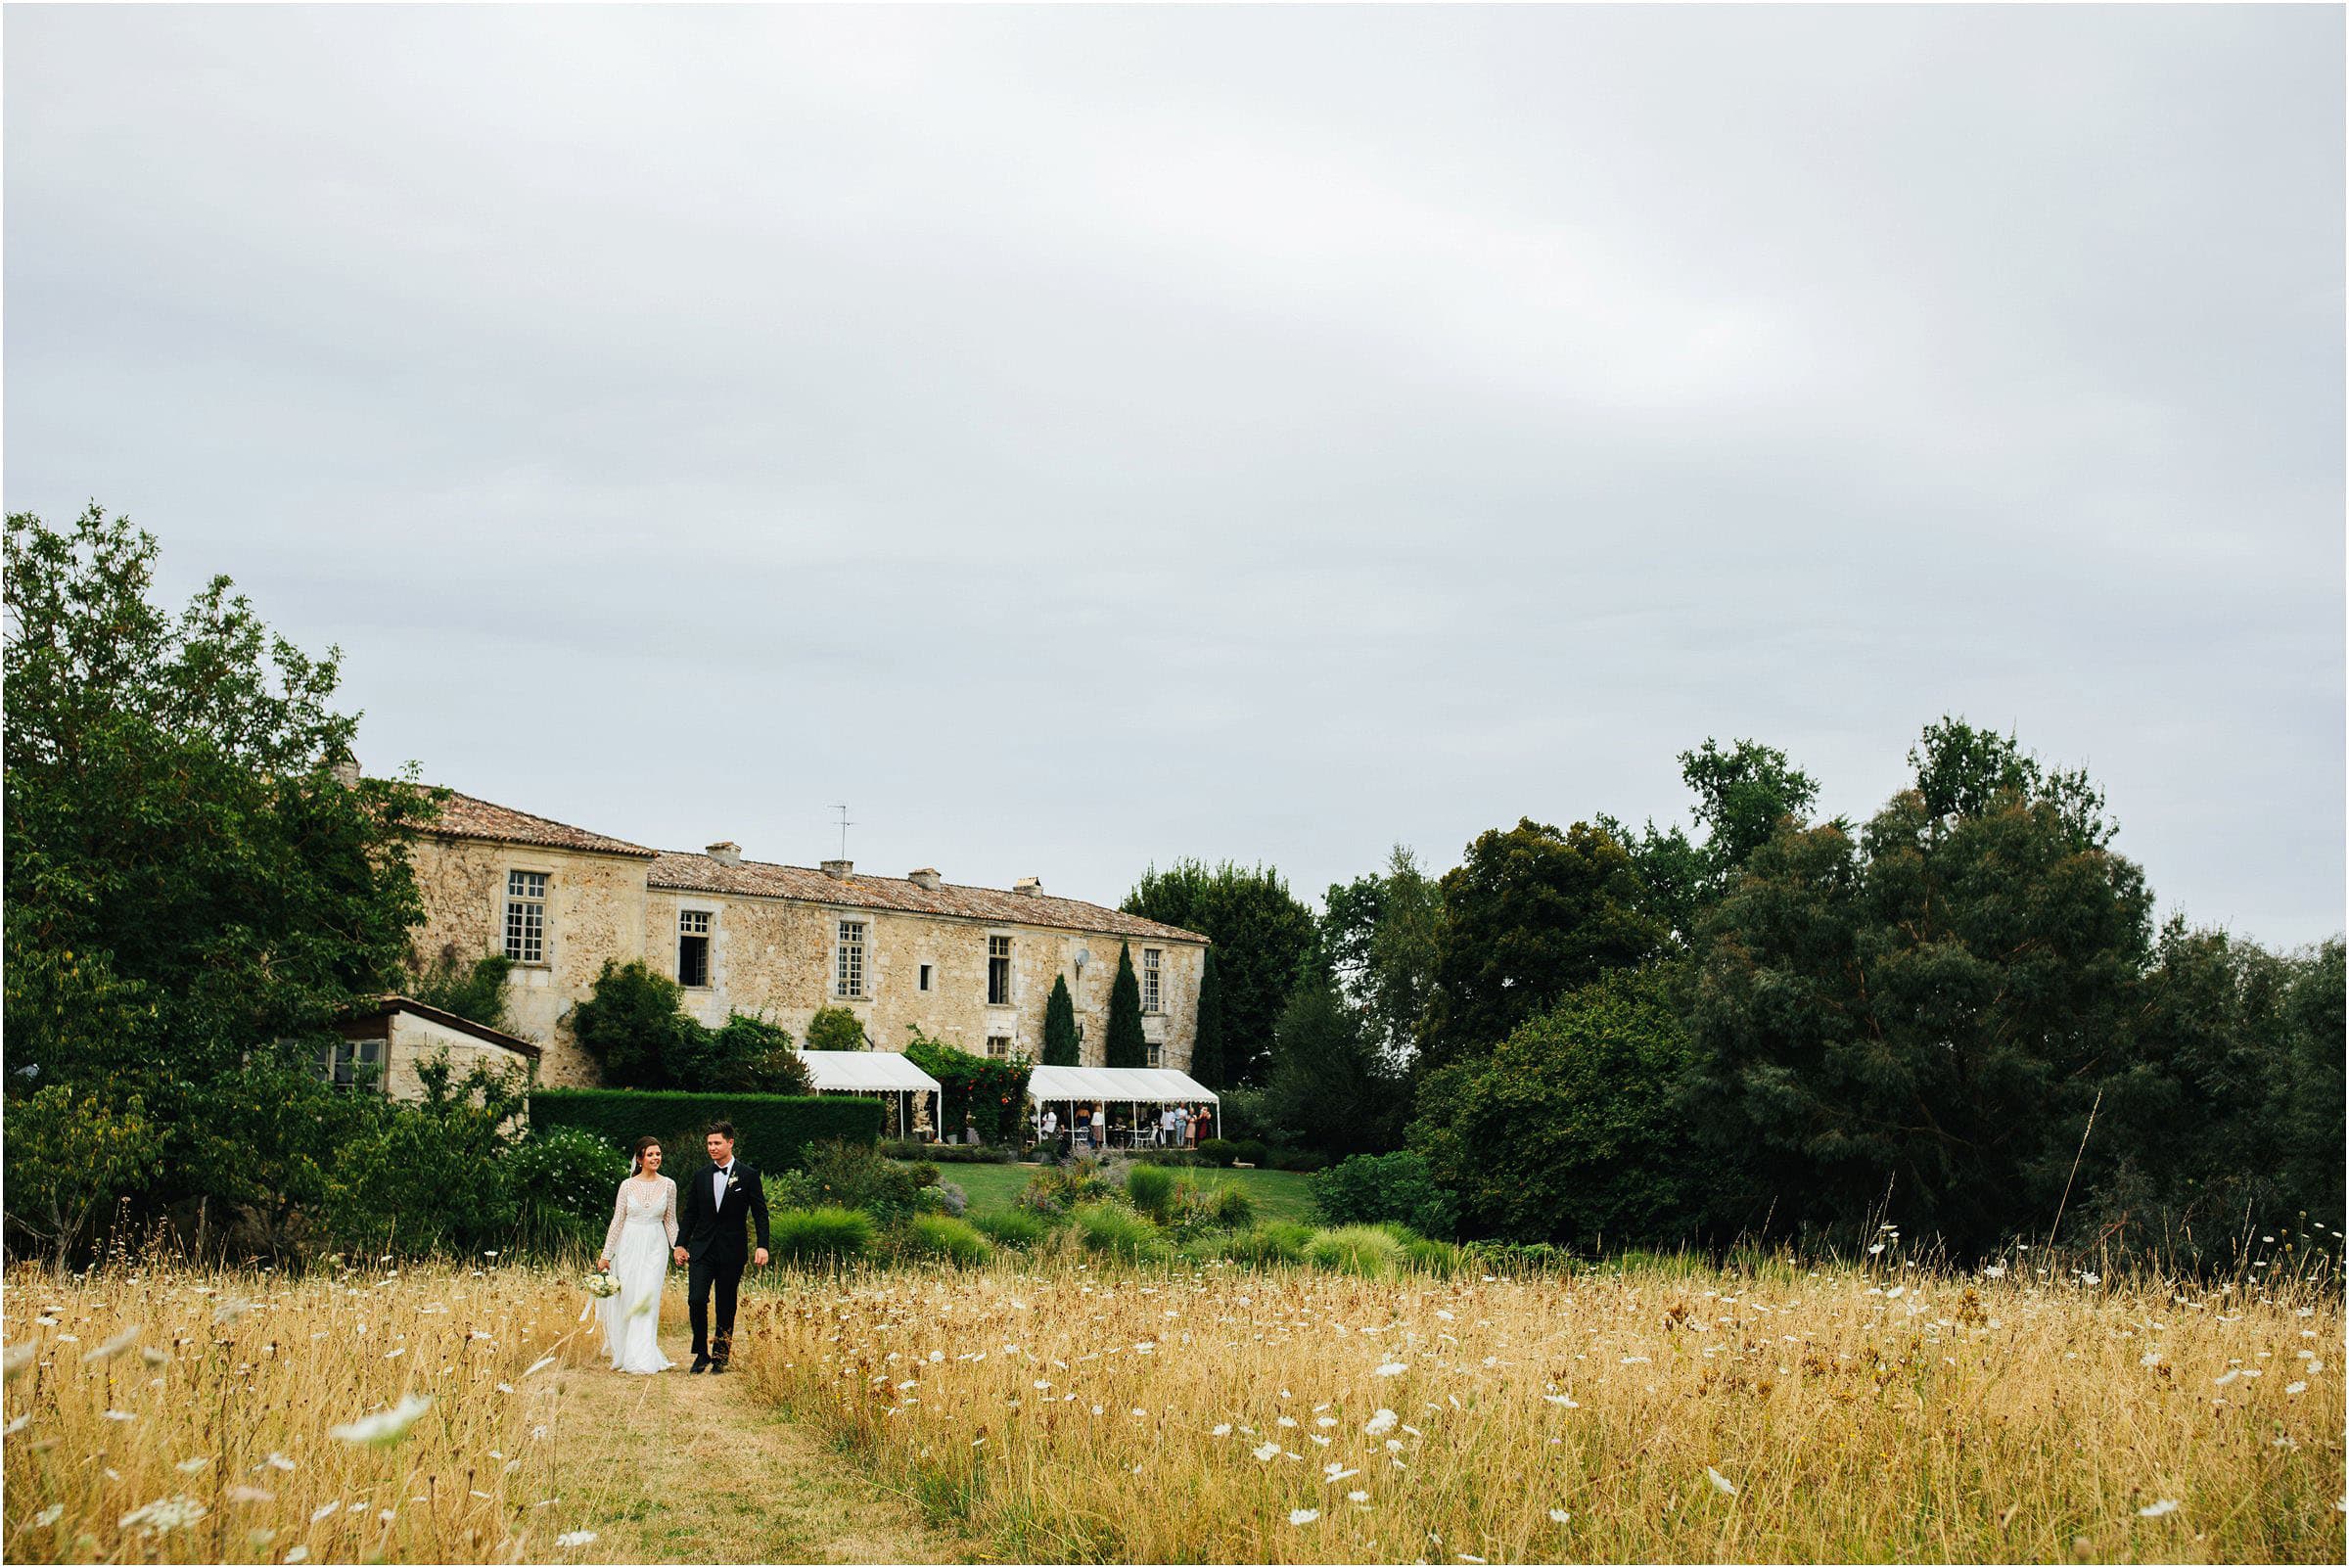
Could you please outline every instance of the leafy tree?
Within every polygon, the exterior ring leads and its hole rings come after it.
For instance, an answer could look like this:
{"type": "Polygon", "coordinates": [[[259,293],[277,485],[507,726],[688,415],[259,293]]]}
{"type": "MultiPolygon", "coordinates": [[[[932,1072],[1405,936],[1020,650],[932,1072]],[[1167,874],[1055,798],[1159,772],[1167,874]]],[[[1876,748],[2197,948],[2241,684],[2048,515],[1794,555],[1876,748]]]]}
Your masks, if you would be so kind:
{"type": "Polygon", "coordinates": [[[1446,912],[1421,1060],[1433,1067],[1486,1050],[1568,992],[1617,968],[1635,967],[1657,953],[1667,938],[1663,925],[1639,910],[1640,887],[1630,855],[1617,840],[1600,828],[1578,822],[1565,833],[1528,818],[1509,830],[1488,830],[1470,845],[1463,864],[1444,874],[1441,885],[1446,912]]]}
{"type": "Polygon", "coordinates": [[[1104,1065],[1115,1068],[1139,1068],[1147,1065],[1147,1043],[1143,1030],[1138,980],[1132,964],[1129,947],[1122,943],[1117,970],[1110,995],[1105,1042],[1104,1065]]]}
{"type": "Polygon", "coordinates": [[[1211,939],[1221,975],[1222,1069],[1227,1083],[1260,1084],[1268,1068],[1274,1029],[1300,965],[1316,942],[1313,913],[1294,898],[1277,870],[1263,865],[1247,869],[1227,861],[1214,866],[1187,857],[1163,870],[1148,868],[1121,906],[1127,912],[1204,934],[1211,939]]]}
{"type": "Polygon", "coordinates": [[[862,1050],[868,1048],[868,1041],[861,1022],[852,1009],[826,1005],[818,1008],[809,1023],[806,1046],[806,1050],[862,1050]]]}
{"type": "Polygon", "coordinates": [[[1660,831],[1651,819],[1637,834],[1603,813],[1596,821],[1629,850],[1640,882],[1640,909],[1665,927],[1676,950],[1690,944],[1705,912],[1728,891],[1747,858],[1785,822],[1802,823],[1817,799],[1817,784],[1775,748],[1743,739],[1725,752],[1709,737],[1700,748],[1680,754],[1682,780],[1697,798],[1692,811],[1703,836],[1693,840],[1678,825],[1660,831]]]}
{"type": "Polygon", "coordinates": [[[1520,1242],[1676,1241],[1691,1234],[1712,1193],[1708,1165],[1674,1098],[1675,1085],[1690,1064],[1691,1048],[1661,971],[1615,971],[1572,992],[1514,1032],[1492,1052],[1452,1063],[1427,1076],[1420,1087],[1410,1145],[1425,1156],[1436,1180],[1461,1198],[1463,1223],[1476,1230],[1520,1242]]]}
{"type": "Polygon", "coordinates": [[[1064,1066],[1080,1066],[1080,1053],[1073,1000],[1064,977],[1056,975],[1046,1005],[1043,1024],[1042,1062],[1047,1065],[1064,1066]]]}
{"type": "Polygon", "coordinates": [[[2230,1263],[2263,1231],[2303,1229],[2300,1215],[2338,1215],[2343,1204],[2342,945],[2337,938],[2302,953],[2278,954],[2220,931],[2191,931],[2181,916],[2164,926],[2153,964],[2139,986],[2125,1063],[2100,1080],[2101,1109],[2080,1154],[2082,1169],[2066,1224],[2076,1240],[2110,1240],[2190,1263],[2230,1263]]]}
{"type": "Polygon", "coordinates": [[[2005,740],[1948,719],[1929,727],[1911,758],[1917,779],[1870,821],[1857,843],[1837,824],[1781,831],[1746,859],[1743,876],[1701,930],[1690,1023],[1700,1050],[1691,1112],[1723,1138],[1760,1159],[1787,1210],[1822,1222],[1853,1222],[1887,1194],[1916,1234],[1934,1228],[1959,1247],[1993,1243],[2027,1214],[2052,1220],[2102,1078],[2119,1066],[2131,999],[2148,954],[2148,898],[2140,869],[2111,851],[2100,798],[2080,774],[2045,771],[2005,740]]]}
{"type": "Polygon", "coordinates": [[[565,1018],[577,1043],[598,1062],[604,1083],[611,1087],[653,1089],[685,1088],[681,1069],[696,1050],[690,1035],[697,1024],[682,1011],[682,992],[677,983],[636,959],[623,964],[607,958],[591,988],[590,996],[575,1004],[565,1018]]]}
{"type": "Polygon", "coordinates": [[[405,850],[410,830],[437,810],[437,797],[408,781],[360,778],[347,764],[357,717],[334,710],[340,656],[314,659],[269,631],[226,577],[215,577],[176,616],[152,601],[156,539],[93,506],[63,530],[28,513],[9,516],[5,536],[6,693],[4,847],[10,1213],[28,1195],[101,1176],[113,1190],[93,1196],[92,1225],[127,1198],[133,1222],[168,1217],[214,1243],[242,1208],[265,1236],[285,1232],[286,1195],[255,1193],[255,1172],[305,1179],[329,1090],[293,1079],[349,1005],[391,988],[422,909],[405,850]],[[97,1128],[138,1126],[140,1157],[53,1171],[50,1158],[77,1158],[37,1136],[43,1115],[62,1105],[96,1106],[97,1128]],[[56,1088],[19,1131],[19,1104],[56,1088]]]}
{"type": "Polygon", "coordinates": [[[1382,1152],[1400,1143],[1401,1112],[1408,1102],[1399,1071],[1389,1063],[1362,1011],[1348,1003],[1328,971],[1316,963],[1300,976],[1276,1030],[1273,1069],[1267,1085],[1267,1112],[1275,1124],[1294,1132],[1306,1145],[1336,1155],[1382,1152]]]}
{"type": "Polygon", "coordinates": [[[1194,1039],[1189,1075],[1204,1087],[1220,1090],[1227,1085],[1223,1046],[1223,1016],[1221,972],[1216,950],[1211,946],[1204,956],[1195,1017],[1194,1039]]]}
{"type": "Polygon", "coordinates": [[[1347,1001],[1364,1014],[1373,1040],[1392,1062],[1401,1063],[1409,1058],[1432,996],[1446,919],[1441,884],[1422,873],[1410,849],[1396,845],[1383,871],[1329,888],[1319,925],[1320,946],[1347,1001]]]}
{"type": "Polygon", "coordinates": [[[418,1001],[491,1029],[503,1029],[507,998],[507,980],[515,961],[502,952],[482,955],[467,965],[460,957],[453,944],[448,944],[405,983],[406,993],[418,1001]]]}
{"type": "Polygon", "coordinates": [[[55,1268],[63,1271],[94,1220],[117,1194],[135,1185],[156,1163],[158,1132],[135,1094],[113,1103],[96,1092],[56,1083],[19,1099],[8,1109],[8,1220],[49,1250],[55,1268]]]}
{"type": "Polygon", "coordinates": [[[809,1091],[810,1080],[785,1030],[760,1018],[733,1012],[721,1028],[711,1030],[683,1011],[681,987],[637,959],[624,964],[607,959],[586,997],[572,1008],[566,1019],[576,1039],[599,1063],[605,1083],[611,1087],[726,1092],[803,1093],[809,1091]]]}

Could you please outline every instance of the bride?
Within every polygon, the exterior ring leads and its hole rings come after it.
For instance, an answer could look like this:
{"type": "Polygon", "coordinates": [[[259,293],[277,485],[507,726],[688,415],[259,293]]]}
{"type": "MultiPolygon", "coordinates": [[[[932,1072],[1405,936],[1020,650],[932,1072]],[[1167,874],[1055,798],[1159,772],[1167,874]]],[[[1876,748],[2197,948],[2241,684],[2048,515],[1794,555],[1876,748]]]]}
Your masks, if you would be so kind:
{"type": "Polygon", "coordinates": [[[656,1137],[638,1138],[631,1163],[631,1176],[621,1182],[598,1268],[612,1271],[621,1289],[597,1304],[606,1349],[615,1370],[632,1373],[656,1373],[674,1364],[658,1350],[657,1335],[661,1303],[671,1249],[678,1234],[676,1186],[673,1180],[659,1174],[664,1151],[656,1137]]]}

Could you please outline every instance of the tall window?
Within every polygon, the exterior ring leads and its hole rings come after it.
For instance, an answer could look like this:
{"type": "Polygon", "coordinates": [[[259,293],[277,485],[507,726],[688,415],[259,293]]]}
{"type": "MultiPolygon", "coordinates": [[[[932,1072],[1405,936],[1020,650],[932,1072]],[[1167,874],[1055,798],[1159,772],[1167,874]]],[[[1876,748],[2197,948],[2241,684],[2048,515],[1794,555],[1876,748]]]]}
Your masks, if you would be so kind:
{"type": "Polygon", "coordinates": [[[707,911],[684,910],[679,915],[677,977],[680,986],[688,988],[707,988],[710,983],[710,945],[711,914],[707,911]]]}
{"type": "Polygon", "coordinates": [[[1158,1042],[1149,1042],[1147,1046],[1146,1059],[1146,1065],[1154,1070],[1163,1066],[1163,1045],[1158,1042]]]}
{"type": "Polygon", "coordinates": [[[1007,936],[990,936],[989,940],[988,1001],[990,1005],[1008,1005],[1011,1001],[1011,952],[1012,939],[1007,936]]]}
{"type": "Polygon", "coordinates": [[[1142,1006],[1145,1013],[1157,1013],[1162,1011],[1161,949],[1144,947],[1141,980],[1142,1006]]]}
{"type": "Polygon", "coordinates": [[[505,924],[505,952],[510,961],[525,964],[539,964],[545,962],[545,901],[548,877],[546,873],[514,870],[509,872],[505,924]]]}
{"type": "Polygon", "coordinates": [[[861,997],[864,993],[865,954],[865,922],[843,920],[838,925],[836,995],[843,997],[861,997]]]}
{"type": "Polygon", "coordinates": [[[923,992],[932,992],[933,965],[926,963],[918,965],[918,973],[917,990],[923,992]]]}

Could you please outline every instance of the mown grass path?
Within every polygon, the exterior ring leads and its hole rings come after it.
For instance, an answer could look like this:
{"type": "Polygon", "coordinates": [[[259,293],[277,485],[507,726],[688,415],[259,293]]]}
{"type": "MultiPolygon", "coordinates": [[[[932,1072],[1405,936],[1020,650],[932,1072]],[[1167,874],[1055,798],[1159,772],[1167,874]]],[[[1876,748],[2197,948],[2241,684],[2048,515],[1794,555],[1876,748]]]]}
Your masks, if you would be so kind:
{"type": "Polygon", "coordinates": [[[565,1502],[524,1547],[527,1560],[694,1563],[932,1563],[975,1560],[973,1545],[925,1525],[919,1505],[855,1470],[818,1435],[757,1399],[742,1374],[687,1376],[682,1291],[671,1291],[664,1312],[662,1345],[680,1364],[654,1377],[619,1374],[592,1363],[550,1372],[541,1418],[559,1449],[565,1502]],[[595,1542],[567,1550],[556,1544],[555,1513],[566,1527],[595,1530],[595,1542]]]}

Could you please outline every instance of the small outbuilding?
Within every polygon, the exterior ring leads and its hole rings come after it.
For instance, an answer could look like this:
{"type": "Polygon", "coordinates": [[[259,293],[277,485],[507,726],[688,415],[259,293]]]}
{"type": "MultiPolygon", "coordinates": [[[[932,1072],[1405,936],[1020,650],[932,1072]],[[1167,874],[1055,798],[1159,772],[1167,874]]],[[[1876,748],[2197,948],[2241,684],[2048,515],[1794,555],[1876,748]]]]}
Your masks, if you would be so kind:
{"type": "Polygon", "coordinates": [[[342,1038],[337,1044],[320,1048],[313,1066],[320,1077],[340,1087],[369,1087],[395,1100],[420,1101],[425,1095],[417,1065],[445,1049],[455,1076],[461,1078],[477,1064],[498,1071],[516,1067],[531,1072],[542,1053],[537,1044],[402,995],[387,994],[371,1006],[345,1016],[338,1026],[342,1038]]]}

